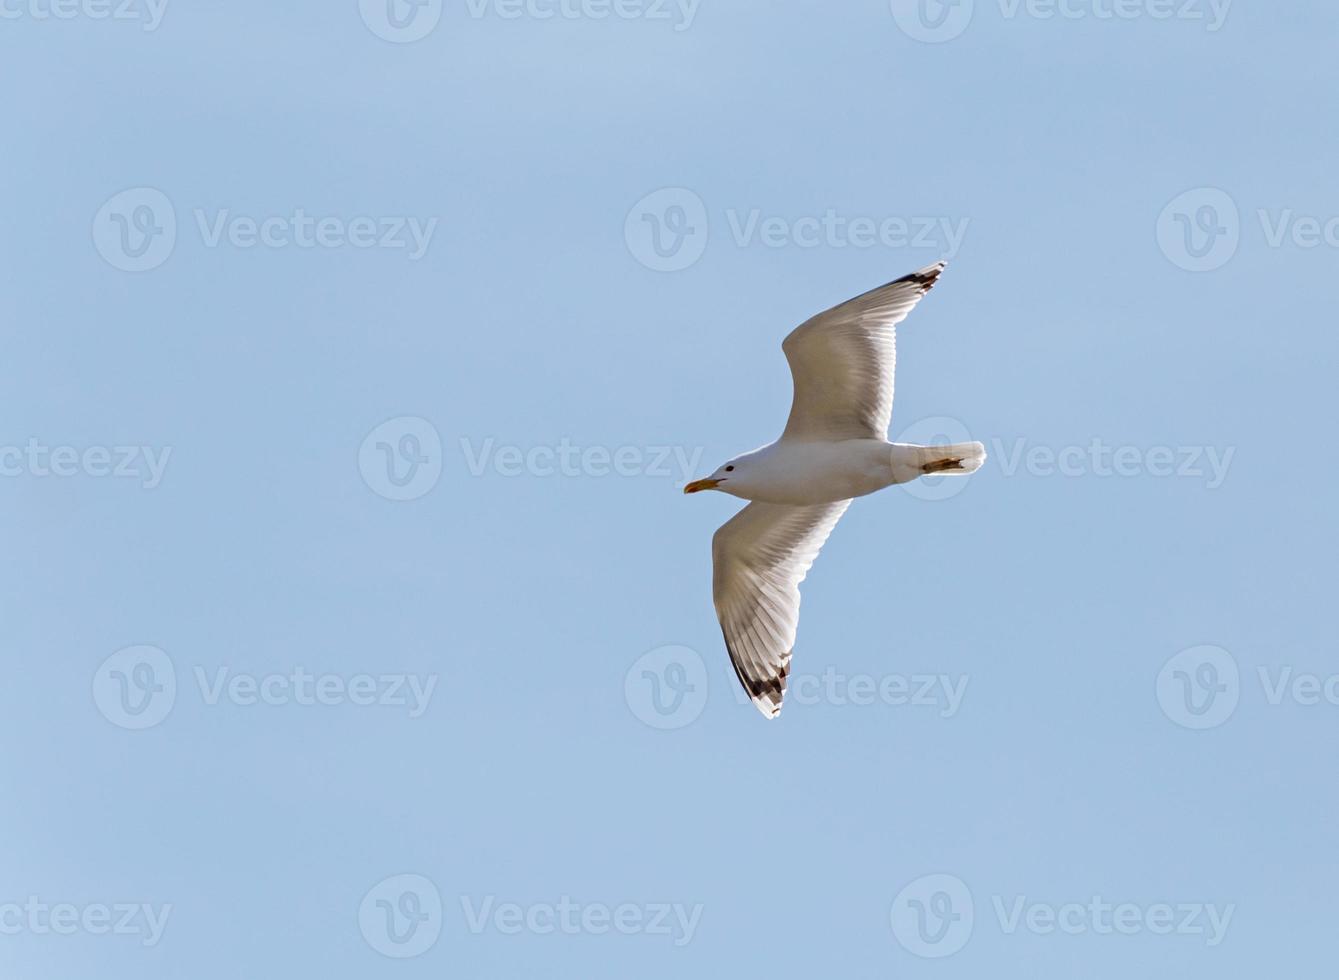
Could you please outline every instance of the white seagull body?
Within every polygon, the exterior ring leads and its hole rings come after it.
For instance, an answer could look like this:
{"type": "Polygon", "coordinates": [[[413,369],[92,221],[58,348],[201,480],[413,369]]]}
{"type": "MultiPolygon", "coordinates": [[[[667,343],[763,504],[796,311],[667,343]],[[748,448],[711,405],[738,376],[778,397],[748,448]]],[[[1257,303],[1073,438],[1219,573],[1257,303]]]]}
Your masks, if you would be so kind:
{"type": "Polygon", "coordinates": [[[800,599],[799,587],[830,533],[853,498],[930,474],[964,475],[979,469],[985,459],[984,447],[977,442],[927,447],[887,442],[894,390],[895,328],[936,282],[946,265],[941,261],[819,314],[795,329],[782,343],[795,384],[792,407],[784,432],[777,442],[724,463],[712,476],[686,485],[685,494],[714,488],[752,502],[718,530],[713,539],[713,590],[715,606],[734,669],[749,696],[766,717],[775,718],[781,709],[797,630],[800,599]]]}

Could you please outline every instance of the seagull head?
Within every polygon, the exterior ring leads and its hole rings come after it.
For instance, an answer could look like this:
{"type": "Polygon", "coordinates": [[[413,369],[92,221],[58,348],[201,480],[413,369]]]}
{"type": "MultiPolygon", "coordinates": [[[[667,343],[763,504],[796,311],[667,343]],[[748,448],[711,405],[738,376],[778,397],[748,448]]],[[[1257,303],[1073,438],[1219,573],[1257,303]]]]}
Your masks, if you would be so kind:
{"type": "Polygon", "coordinates": [[[730,494],[734,488],[726,488],[733,481],[740,482],[745,461],[740,457],[729,461],[721,466],[709,477],[690,482],[684,488],[684,494],[690,494],[705,490],[714,490],[719,489],[730,494]]]}

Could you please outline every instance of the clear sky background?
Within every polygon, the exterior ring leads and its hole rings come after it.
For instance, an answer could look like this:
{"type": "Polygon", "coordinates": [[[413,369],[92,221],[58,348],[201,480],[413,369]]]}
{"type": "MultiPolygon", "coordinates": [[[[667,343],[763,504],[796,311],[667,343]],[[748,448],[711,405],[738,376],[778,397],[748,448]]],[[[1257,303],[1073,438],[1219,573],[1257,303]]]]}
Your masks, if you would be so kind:
{"type": "Polygon", "coordinates": [[[1330,968],[1336,915],[1334,555],[1334,286],[1339,247],[1334,110],[1339,14],[1330,3],[1068,0],[1067,4],[701,1],[689,18],[678,6],[450,0],[441,11],[355,2],[173,0],[158,18],[144,0],[109,19],[89,0],[58,20],[44,0],[4,0],[0,19],[3,380],[0,419],[3,627],[0,973],[17,978],[908,976],[1070,977],[1311,975],[1330,968]],[[682,483],[777,436],[790,401],[781,337],[810,314],[948,254],[949,271],[901,329],[893,435],[971,433],[992,456],[967,482],[886,491],[853,504],[807,581],[790,698],[775,723],[740,701],[711,606],[709,537],[740,505],[724,495],[682,496],[682,483]]]}

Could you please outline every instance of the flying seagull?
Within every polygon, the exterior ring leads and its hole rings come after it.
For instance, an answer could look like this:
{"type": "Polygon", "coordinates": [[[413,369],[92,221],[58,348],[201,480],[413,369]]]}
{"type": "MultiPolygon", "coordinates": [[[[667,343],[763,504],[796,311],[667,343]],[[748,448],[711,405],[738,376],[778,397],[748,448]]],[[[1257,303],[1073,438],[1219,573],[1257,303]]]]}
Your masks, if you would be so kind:
{"type": "Polygon", "coordinates": [[[727,461],[709,477],[688,483],[685,494],[716,489],[751,502],[716,532],[712,542],[714,602],[730,658],[740,682],[763,715],[774,719],[780,712],[797,631],[801,582],[851,499],[930,474],[969,474],[979,469],[987,456],[980,442],[931,446],[887,442],[894,390],[895,328],[936,283],[947,263],[940,261],[843,303],[802,323],[781,344],[793,376],[793,403],[785,429],[776,442],[727,461]]]}

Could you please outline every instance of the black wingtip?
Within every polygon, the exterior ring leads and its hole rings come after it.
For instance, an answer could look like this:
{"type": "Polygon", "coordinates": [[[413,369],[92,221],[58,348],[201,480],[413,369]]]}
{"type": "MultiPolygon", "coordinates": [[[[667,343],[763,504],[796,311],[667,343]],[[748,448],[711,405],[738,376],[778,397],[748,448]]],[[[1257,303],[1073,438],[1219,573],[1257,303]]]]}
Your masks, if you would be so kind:
{"type": "Polygon", "coordinates": [[[934,286],[945,269],[947,264],[944,259],[931,265],[911,273],[895,281],[895,283],[914,283],[922,286],[922,292],[927,292],[934,286]]]}
{"type": "Polygon", "coordinates": [[[779,715],[785,695],[791,664],[791,657],[788,651],[778,674],[770,678],[755,679],[747,676],[740,666],[740,662],[728,637],[721,629],[731,664],[738,679],[751,700],[768,719],[774,719],[779,715]]]}

